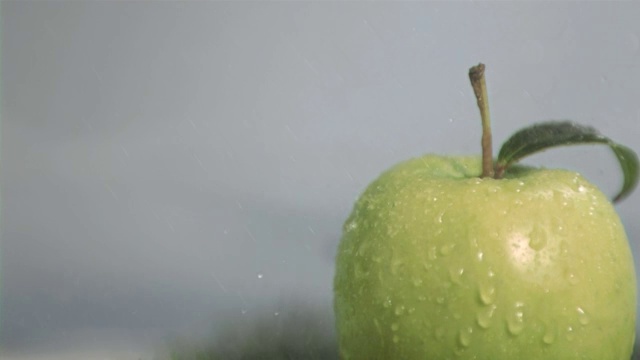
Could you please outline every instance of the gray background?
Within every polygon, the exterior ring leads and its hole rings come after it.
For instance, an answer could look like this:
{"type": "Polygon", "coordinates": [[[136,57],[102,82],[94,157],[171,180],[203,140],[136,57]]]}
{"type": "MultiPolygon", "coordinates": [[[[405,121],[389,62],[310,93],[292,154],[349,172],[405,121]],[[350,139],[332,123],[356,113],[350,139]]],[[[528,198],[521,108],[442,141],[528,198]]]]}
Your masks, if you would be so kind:
{"type": "MultiPolygon", "coordinates": [[[[36,358],[40,352],[52,358],[136,358],[176,334],[207,332],[223,321],[239,322],[257,312],[283,317],[301,302],[326,313],[322,327],[332,336],[331,293],[333,258],[343,222],[357,196],[376,175],[398,161],[429,152],[457,154],[479,154],[479,117],[467,76],[469,66],[486,62],[496,148],[512,131],[538,120],[570,118],[592,126],[640,152],[640,5],[632,3],[322,3],[45,2],[2,2],[2,6],[2,329],[0,336],[4,358],[36,358]]],[[[622,181],[614,159],[605,147],[580,147],[536,155],[527,162],[579,170],[612,196],[622,181]]],[[[638,192],[617,206],[637,257],[640,228],[637,218],[640,196],[638,192]]]]}

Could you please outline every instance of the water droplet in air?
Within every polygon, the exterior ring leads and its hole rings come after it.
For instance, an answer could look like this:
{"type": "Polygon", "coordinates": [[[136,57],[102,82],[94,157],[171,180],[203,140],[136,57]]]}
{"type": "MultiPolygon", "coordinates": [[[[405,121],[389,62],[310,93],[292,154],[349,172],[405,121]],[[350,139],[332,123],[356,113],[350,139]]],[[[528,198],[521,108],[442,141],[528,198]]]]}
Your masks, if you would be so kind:
{"type": "Polygon", "coordinates": [[[262,273],[258,273],[257,276],[258,279],[262,279],[263,278],[263,274],[262,273]]]}
{"type": "Polygon", "coordinates": [[[274,316],[277,316],[275,317],[279,316],[279,312],[274,312],[274,316]]]}
{"type": "Polygon", "coordinates": [[[402,315],[403,313],[404,315],[405,307],[401,305],[395,308],[395,314],[398,316],[402,315]]]}

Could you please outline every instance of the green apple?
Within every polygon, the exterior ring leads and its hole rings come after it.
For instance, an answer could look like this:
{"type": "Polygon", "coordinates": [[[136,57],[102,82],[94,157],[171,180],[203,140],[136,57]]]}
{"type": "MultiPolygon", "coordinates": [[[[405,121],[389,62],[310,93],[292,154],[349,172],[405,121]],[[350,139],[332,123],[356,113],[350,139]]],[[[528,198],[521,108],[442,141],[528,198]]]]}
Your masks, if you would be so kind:
{"type": "MultiPolygon", "coordinates": [[[[514,155],[523,148],[518,136],[530,139],[529,152],[541,150],[540,140],[577,130],[581,143],[586,133],[612,147],[625,171],[625,184],[621,198],[629,193],[637,182],[638,163],[636,155],[587,128],[567,123],[549,123],[517,134],[505,144],[495,167],[486,168],[486,157],[453,157],[429,155],[409,160],[392,167],[371,183],[359,199],[345,224],[338,252],[334,288],[340,359],[486,359],[566,359],[629,360],[635,337],[636,301],[636,283],[633,259],[623,226],[610,200],[595,186],[573,171],[540,169],[509,165],[524,154],[514,155]],[[479,176],[485,172],[499,176],[479,176]]],[[[571,143],[565,136],[560,144],[571,143]]]]}

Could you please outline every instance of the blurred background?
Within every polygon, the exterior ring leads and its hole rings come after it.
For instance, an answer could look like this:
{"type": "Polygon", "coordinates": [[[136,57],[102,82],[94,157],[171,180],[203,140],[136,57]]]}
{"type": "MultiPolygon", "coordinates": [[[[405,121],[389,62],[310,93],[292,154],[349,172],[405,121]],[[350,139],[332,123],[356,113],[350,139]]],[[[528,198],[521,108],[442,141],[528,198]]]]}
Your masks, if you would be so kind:
{"type": "MultiPolygon", "coordinates": [[[[355,200],[369,182],[393,163],[426,153],[479,154],[480,120],[466,72],[471,65],[486,63],[496,149],[515,130],[539,120],[568,119],[595,126],[605,134],[640,153],[640,3],[609,3],[275,2],[158,2],[2,1],[1,6],[2,63],[1,150],[2,207],[0,356],[4,359],[152,359],[202,351],[224,359],[274,357],[331,359],[336,357],[332,305],[334,255],[344,221],[355,200]]],[[[531,157],[525,162],[578,170],[612,196],[622,183],[619,168],[607,147],[595,146],[561,149],[531,157]]],[[[640,195],[638,191],[617,206],[637,259],[640,255],[640,195]]]]}

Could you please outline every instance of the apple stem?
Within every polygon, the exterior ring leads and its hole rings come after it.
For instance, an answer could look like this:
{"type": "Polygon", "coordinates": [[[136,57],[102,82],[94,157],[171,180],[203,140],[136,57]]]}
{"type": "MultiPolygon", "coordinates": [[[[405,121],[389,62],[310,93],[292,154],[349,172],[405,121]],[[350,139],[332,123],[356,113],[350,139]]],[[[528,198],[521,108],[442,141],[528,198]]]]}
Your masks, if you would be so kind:
{"type": "Polygon", "coordinates": [[[486,84],[484,75],[485,65],[481,63],[470,68],[469,73],[469,77],[477,100],[477,104],[480,111],[482,122],[482,138],[481,142],[482,148],[482,173],[481,177],[494,177],[494,173],[492,147],[492,140],[489,108],[486,84]]]}

